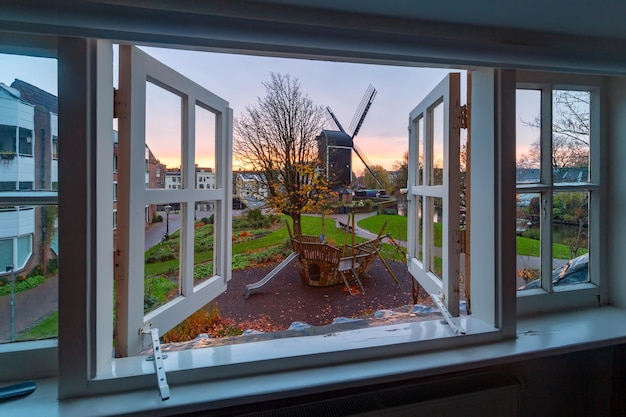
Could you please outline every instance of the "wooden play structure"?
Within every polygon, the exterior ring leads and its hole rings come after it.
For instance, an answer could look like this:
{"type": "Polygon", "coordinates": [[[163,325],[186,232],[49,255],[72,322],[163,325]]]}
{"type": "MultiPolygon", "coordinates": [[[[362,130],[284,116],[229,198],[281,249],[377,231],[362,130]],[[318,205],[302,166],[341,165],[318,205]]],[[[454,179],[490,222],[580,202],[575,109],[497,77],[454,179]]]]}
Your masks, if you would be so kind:
{"type": "Polygon", "coordinates": [[[355,243],[354,226],[354,216],[352,213],[348,218],[348,223],[344,226],[345,231],[344,244],[340,247],[335,246],[325,240],[323,233],[319,236],[305,235],[294,236],[289,228],[290,240],[294,253],[280,264],[259,282],[247,285],[244,292],[246,298],[255,290],[259,289],[273,278],[281,270],[295,260],[297,264],[302,282],[307,285],[320,287],[331,286],[343,283],[351,295],[353,294],[353,287],[357,285],[361,292],[366,292],[359,277],[365,274],[377,257],[382,261],[385,267],[396,283],[399,283],[395,275],[380,253],[383,239],[388,236],[382,234],[387,224],[386,221],[376,237],[365,242],[355,243]],[[351,235],[351,243],[347,243],[349,235],[351,235]]]}

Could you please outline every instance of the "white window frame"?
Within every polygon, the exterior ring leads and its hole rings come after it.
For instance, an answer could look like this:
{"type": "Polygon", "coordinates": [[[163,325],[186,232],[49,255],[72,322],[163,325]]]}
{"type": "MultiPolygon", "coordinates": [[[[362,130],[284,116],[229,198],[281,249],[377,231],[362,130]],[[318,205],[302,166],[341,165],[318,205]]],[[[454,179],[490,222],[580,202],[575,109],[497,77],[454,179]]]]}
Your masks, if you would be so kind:
{"type": "Polygon", "coordinates": [[[517,76],[517,89],[540,91],[541,97],[540,115],[541,119],[540,138],[541,149],[540,178],[537,183],[525,184],[516,184],[516,193],[536,193],[541,195],[542,214],[541,239],[541,278],[542,288],[517,291],[517,311],[520,316],[545,312],[605,305],[609,301],[606,286],[602,286],[602,267],[599,254],[604,251],[605,243],[601,232],[604,228],[605,220],[603,201],[604,195],[604,169],[601,163],[603,151],[601,106],[603,83],[602,77],[518,71],[517,76]],[[553,177],[551,157],[553,104],[553,90],[589,91],[590,95],[590,139],[589,182],[558,184],[553,183],[553,177]],[[581,191],[589,193],[589,272],[590,282],[553,288],[551,280],[552,272],[552,194],[561,191],[581,191]],[[549,210],[543,209],[545,205],[549,210]]]}
{"type": "MultiPolygon", "coordinates": [[[[62,264],[64,280],[60,282],[59,303],[64,310],[60,318],[60,343],[57,351],[56,341],[26,342],[16,348],[0,346],[1,363],[12,363],[12,367],[3,367],[7,378],[47,376],[55,372],[58,353],[59,397],[87,396],[153,385],[150,373],[135,357],[115,362],[118,367],[106,373],[102,364],[111,364],[110,353],[112,327],[101,326],[113,313],[111,304],[107,297],[113,290],[112,242],[110,206],[112,191],[111,160],[98,161],[96,155],[113,155],[111,140],[95,140],[110,133],[113,95],[111,74],[94,70],[111,62],[106,41],[57,38],[60,57],[68,63],[59,76],[61,94],[75,93],[75,103],[61,102],[59,114],[68,114],[74,110],[72,124],[61,122],[64,141],[59,145],[72,152],[65,152],[60,169],[64,180],[71,179],[71,183],[61,182],[61,201],[86,201],[72,210],[60,210],[60,220],[71,239],[60,237],[64,250],[72,250],[74,262],[62,264]],[[28,375],[24,371],[33,360],[42,365],[28,375]],[[76,176],[76,171],[91,175],[76,176]],[[108,345],[109,351],[97,348],[108,345]],[[85,293],[87,297],[75,297],[85,293]]],[[[473,202],[480,201],[487,211],[473,210],[471,223],[481,222],[489,228],[484,235],[494,237],[486,242],[486,250],[474,250],[472,268],[479,262],[478,271],[494,290],[492,294],[484,294],[485,304],[477,303],[474,297],[473,315],[486,318],[507,337],[515,335],[515,321],[511,322],[511,308],[515,309],[515,286],[502,278],[514,275],[514,240],[509,237],[514,227],[515,176],[511,171],[516,157],[510,146],[511,133],[508,125],[494,127],[494,114],[504,112],[497,120],[505,120],[514,126],[514,113],[505,97],[515,95],[515,77],[505,71],[481,70],[475,74],[488,88],[482,96],[497,96],[497,100],[487,100],[482,108],[475,99],[471,121],[488,121],[483,128],[484,135],[474,135],[473,159],[494,161],[485,167],[474,167],[472,182],[483,179],[487,185],[484,193],[473,194],[473,202]],[[483,304],[485,313],[476,309],[483,304]]],[[[220,367],[192,369],[175,366],[179,382],[206,379],[208,370],[215,379],[225,375],[220,367]]],[[[384,345],[382,349],[364,350],[351,360],[405,352],[401,347],[384,345]]],[[[269,361],[254,369],[257,373],[301,366],[300,357],[282,366],[274,366],[276,362],[269,361]]],[[[312,353],[305,365],[326,364],[334,360],[342,360],[342,353],[316,362],[312,353]]],[[[461,346],[448,337],[439,347],[461,346]]],[[[421,344],[412,342],[407,350],[415,352],[421,344]]],[[[484,243],[484,237],[472,237],[472,243],[484,243]]],[[[366,61],[370,53],[362,52],[362,58],[366,61]]],[[[477,275],[473,274],[473,282],[477,282],[477,275]]],[[[407,57],[399,62],[410,62],[407,57]]],[[[434,346],[423,344],[426,349],[434,346]]],[[[236,369],[228,375],[237,374],[236,369]]]]}

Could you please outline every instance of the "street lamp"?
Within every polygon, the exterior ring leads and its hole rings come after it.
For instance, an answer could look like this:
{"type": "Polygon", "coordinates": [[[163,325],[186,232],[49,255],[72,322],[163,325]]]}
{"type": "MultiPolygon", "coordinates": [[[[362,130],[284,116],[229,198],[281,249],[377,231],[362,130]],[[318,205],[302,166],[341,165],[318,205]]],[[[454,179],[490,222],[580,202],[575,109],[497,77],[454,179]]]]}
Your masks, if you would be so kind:
{"type": "Polygon", "coordinates": [[[165,240],[169,240],[169,214],[172,208],[172,206],[168,204],[164,208],[166,215],[166,232],[164,238],[165,240]]]}
{"type": "Polygon", "coordinates": [[[11,265],[6,267],[6,272],[11,272],[11,282],[10,305],[10,341],[13,341],[15,337],[15,321],[14,298],[14,287],[15,283],[14,278],[14,267],[15,266],[11,265]]]}

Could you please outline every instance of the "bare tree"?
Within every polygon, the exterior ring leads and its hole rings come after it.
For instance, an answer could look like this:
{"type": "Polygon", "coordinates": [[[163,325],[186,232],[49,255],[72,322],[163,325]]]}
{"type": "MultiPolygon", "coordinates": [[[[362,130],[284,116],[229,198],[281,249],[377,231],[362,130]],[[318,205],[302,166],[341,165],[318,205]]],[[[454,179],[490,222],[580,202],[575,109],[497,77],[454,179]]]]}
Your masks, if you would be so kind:
{"type": "Polygon", "coordinates": [[[269,194],[268,206],[292,218],[295,234],[301,234],[301,213],[309,210],[328,197],[328,188],[322,171],[318,166],[316,137],[323,128],[325,119],[323,109],[315,105],[308,95],[301,91],[298,79],[287,75],[271,73],[269,82],[263,83],[267,94],[263,98],[257,98],[256,104],[247,107],[240,117],[234,121],[234,155],[246,168],[262,174],[261,179],[269,194]]]}
{"type": "MultiPolygon", "coordinates": [[[[587,167],[589,162],[590,114],[590,93],[585,91],[576,91],[554,90],[553,95],[552,141],[552,168],[587,167]]],[[[541,147],[539,142],[535,142],[527,152],[521,156],[517,163],[519,168],[540,168],[541,147]]],[[[529,122],[523,122],[529,126],[539,129],[541,128],[541,117],[529,122]]]]}

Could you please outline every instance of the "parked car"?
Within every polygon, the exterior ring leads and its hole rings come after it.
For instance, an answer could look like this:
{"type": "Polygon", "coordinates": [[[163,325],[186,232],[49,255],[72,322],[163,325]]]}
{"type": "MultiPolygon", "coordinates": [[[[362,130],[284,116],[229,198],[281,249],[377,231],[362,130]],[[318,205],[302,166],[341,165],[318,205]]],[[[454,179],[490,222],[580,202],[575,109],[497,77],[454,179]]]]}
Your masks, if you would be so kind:
{"type": "MultiPolygon", "coordinates": [[[[552,274],[552,283],[553,287],[588,282],[589,279],[588,268],[589,257],[587,253],[570,260],[564,265],[555,269],[552,274]]],[[[540,279],[536,279],[519,288],[519,290],[524,290],[536,288],[540,288],[541,284],[540,279]]]]}

